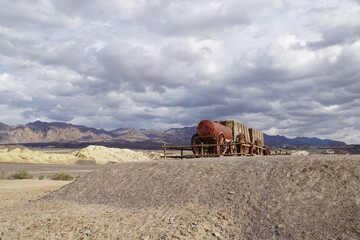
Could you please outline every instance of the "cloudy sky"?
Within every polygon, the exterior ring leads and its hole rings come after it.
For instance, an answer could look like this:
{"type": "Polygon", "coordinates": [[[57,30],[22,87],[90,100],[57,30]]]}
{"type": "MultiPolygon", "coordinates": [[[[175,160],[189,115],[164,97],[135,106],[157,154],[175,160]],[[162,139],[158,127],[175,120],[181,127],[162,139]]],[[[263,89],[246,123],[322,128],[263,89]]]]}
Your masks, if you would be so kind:
{"type": "Polygon", "coordinates": [[[0,122],[10,125],[23,124],[37,120],[46,121],[60,121],[108,130],[126,127],[166,130],[172,127],[194,126],[203,119],[218,120],[233,119],[250,127],[258,128],[268,134],[277,134],[289,137],[301,136],[326,138],[360,144],[360,0],[299,1],[281,0],[171,0],[109,0],[105,1],[87,0],[0,0],[0,122]]]}

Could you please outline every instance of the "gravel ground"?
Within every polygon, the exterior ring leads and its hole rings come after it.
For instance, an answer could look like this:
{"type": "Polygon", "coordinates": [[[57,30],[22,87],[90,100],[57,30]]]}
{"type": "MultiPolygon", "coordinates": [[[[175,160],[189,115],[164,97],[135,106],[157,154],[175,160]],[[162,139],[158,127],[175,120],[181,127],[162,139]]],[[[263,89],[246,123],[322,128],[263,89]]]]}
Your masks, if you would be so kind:
{"type": "Polygon", "coordinates": [[[26,237],[33,239],[259,239],[360,239],[360,156],[345,156],[335,155],[321,156],[301,156],[236,157],[142,162],[126,162],[100,168],[73,182],[35,201],[31,199],[18,202],[14,204],[0,205],[0,229],[3,239],[22,239],[26,237]]]}

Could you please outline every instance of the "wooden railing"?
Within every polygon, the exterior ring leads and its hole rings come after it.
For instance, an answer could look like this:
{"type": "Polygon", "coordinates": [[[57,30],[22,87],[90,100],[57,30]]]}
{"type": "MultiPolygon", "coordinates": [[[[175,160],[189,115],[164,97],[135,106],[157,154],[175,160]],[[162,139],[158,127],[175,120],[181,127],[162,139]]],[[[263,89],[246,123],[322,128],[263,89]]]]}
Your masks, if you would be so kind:
{"type": "Polygon", "coordinates": [[[257,155],[253,153],[255,149],[260,149],[261,154],[258,155],[263,155],[262,152],[265,148],[261,146],[253,145],[255,144],[237,143],[213,144],[203,144],[203,143],[198,145],[184,146],[167,146],[165,143],[162,147],[164,150],[164,156],[163,156],[165,160],[168,158],[198,158],[209,157],[230,156],[252,156],[257,155]],[[230,147],[231,145],[235,145],[240,147],[245,146],[249,147],[250,151],[250,153],[231,153],[217,154],[213,154],[205,153],[205,149],[209,147],[224,146],[228,146],[230,147]],[[199,154],[188,154],[184,155],[184,151],[192,151],[192,147],[200,147],[201,149],[201,153],[199,154]],[[168,155],[167,153],[167,149],[178,150],[180,150],[181,154],[179,155],[168,155]]]}

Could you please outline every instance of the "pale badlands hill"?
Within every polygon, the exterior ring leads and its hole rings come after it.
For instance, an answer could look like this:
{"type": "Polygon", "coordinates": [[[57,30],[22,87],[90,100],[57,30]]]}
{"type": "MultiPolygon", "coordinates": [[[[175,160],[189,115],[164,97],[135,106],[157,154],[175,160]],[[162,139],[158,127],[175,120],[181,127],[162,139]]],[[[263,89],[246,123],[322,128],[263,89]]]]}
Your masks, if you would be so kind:
{"type": "Polygon", "coordinates": [[[80,160],[88,160],[98,164],[105,164],[130,161],[145,161],[159,159],[161,158],[159,153],[146,151],[136,151],[128,149],[110,148],[102,146],[89,145],[85,148],[66,154],[51,153],[51,154],[45,152],[32,150],[19,145],[15,146],[7,145],[9,146],[0,146],[0,162],[30,163],[51,164],[74,164],[80,160]]]}
{"type": "MultiPolygon", "coordinates": [[[[37,216],[36,225],[47,236],[54,236],[54,232],[46,233],[46,227],[52,226],[51,231],[64,232],[64,236],[81,237],[88,233],[95,238],[107,236],[111,238],[128,239],[360,239],[360,156],[304,156],[233,157],[149,162],[126,162],[100,168],[36,202],[36,206],[52,211],[54,215],[37,216]],[[66,231],[70,231],[73,235],[65,235],[66,231]],[[39,221],[49,218],[45,222],[39,221]]],[[[27,229],[34,229],[34,223],[26,223],[27,229]]],[[[26,210],[29,215],[31,208],[26,210]]]]}

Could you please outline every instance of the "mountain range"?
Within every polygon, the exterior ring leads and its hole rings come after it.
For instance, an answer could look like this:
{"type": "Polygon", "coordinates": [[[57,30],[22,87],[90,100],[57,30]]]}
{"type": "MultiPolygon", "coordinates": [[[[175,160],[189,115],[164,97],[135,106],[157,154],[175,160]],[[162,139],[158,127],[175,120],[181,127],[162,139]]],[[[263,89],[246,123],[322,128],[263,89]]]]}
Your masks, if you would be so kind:
{"type": "Polygon", "coordinates": [[[348,145],[344,142],[327,139],[321,139],[314,137],[310,138],[306,137],[298,137],[291,139],[284,136],[278,136],[280,135],[273,136],[265,134],[264,135],[264,140],[267,145],[277,145],[281,144],[294,145],[307,145],[328,146],[339,146],[348,145]]]}
{"type": "MultiPolygon", "coordinates": [[[[79,125],[75,125],[61,122],[46,122],[36,121],[25,125],[9,126],[0,122],[0,144],[30,144],[45,145],[50,143],[55,144],[67,145],[72,146],[85,145],[89,143],[101,143],[107,146],[114,146],[142,148],[158,148],[164,143],[171,145],[189,145],[192,135],[196,133],[196,127],[173,128],[165,131],[128,128],[121,128],[109,131],[102,129],[97,129],[79,125]]],[[[292,139],[287,138],[283,136],[273,136],[264,134],[264,140],[266,145],[279,145],[283,144],[292,145],[323,145],[332,146],[347,145],[343,142],[335,141],[327,139],[323,140],[316,138],[299,137],[292,139]]]]}

